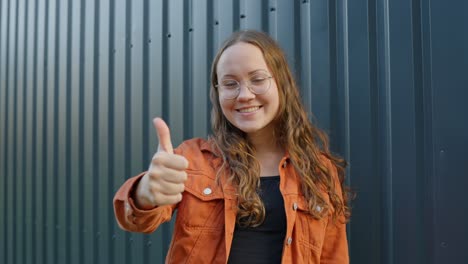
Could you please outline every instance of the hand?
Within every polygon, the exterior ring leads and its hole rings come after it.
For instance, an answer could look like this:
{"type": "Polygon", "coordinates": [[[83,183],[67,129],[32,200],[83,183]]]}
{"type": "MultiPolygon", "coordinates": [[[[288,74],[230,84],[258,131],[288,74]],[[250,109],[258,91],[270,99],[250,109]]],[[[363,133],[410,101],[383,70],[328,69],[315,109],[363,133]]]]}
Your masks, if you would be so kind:
{"type": "Polygon", "coordinates": [[[170,136],[170,130],[164,121],[159,118],[154,118],[153,123],[156,130],[159,141],[158,151],[153,157],[147,173],[143,176],[138,185],[136,190],[135,197],[137,207],[144,209],[150,209],[158,206],[176,204],[182,200],[182,194],[185,188],[184,182],[187,180],[187,174],[185,171],[188,167],[188,161],[184,156],[173,154],[173,148],[170,136]]]}

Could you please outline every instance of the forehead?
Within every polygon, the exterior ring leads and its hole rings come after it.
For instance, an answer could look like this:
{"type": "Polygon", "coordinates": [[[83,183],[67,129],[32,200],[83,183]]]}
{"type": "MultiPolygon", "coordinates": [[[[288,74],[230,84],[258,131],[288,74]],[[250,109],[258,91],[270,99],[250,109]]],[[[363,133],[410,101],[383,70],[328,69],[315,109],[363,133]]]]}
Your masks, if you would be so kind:
{"type": "Polygon", "coordinates": [[[262,70],[269,71],[262,52],[257,46],[247,43],[239,42],[227,48],[221,55],[216,68],[217,74],[220,78],[225,75],[230,75],[239,76],[246,75],[251,72],[258,70],[262,70]]]}

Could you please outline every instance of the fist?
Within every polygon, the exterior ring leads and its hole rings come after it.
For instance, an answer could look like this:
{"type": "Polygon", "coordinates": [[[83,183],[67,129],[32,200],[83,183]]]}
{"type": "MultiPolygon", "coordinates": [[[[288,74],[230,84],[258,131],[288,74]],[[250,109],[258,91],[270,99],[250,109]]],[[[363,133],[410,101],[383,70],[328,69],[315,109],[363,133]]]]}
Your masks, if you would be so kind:
{"type": "Polygon", "coordinates": [[[165,122],[159,118],[154,118],[153,124],[157,133],[159,144],[158,149],[153,157],[147,173],[141,179],[137,187],[135,195],[136,206],[142,209],[150,209],[158,206],[176,204],[182,200],[182,194],[185,188],[184,182],[186,181],[187,177],[186,169],[188,168],[188,160],[183,156],[174,154],[169,129],[165,122]]]}

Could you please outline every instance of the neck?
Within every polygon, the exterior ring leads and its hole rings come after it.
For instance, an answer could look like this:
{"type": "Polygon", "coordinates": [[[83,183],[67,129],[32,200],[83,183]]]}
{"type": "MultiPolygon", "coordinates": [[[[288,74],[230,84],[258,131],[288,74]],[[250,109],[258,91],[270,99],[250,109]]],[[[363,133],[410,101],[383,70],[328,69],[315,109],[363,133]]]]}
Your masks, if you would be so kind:
{"type": "Polygon", "coordinates": [[[278,143],[276,139],[273,135],[273,133],[267,133],[269,134],[263,133],[252,133],[248,135],[248,138],[251,143],[254,147],[257,155],[262,155],[262,153],[282,152],[282,147],[277,144],[278,143]]]}
{"type": "Polygon", "coordinates": [[[253,145],[255,149],[255,156],[260,164],[261,169],[260,176],[273,176],[279,174],[278,169],[279,163],[284,155],[285,151],[283,147],[279,145],[276,138],[275,139],[272,132],[268,135],[262,134],[249,134],[249,140],[253,145]]]}

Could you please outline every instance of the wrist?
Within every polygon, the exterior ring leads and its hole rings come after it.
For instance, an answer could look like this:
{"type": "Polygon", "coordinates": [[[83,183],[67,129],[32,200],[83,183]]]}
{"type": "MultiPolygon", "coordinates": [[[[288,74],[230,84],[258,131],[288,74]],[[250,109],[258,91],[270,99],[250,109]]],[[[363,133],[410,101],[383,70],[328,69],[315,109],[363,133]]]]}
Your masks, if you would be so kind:
{"type": "Polygon", "coordinates": [[[141,178],[141,179],[137,181],[135,185],[132,189],[130,193],[130,198],[134,201],[134,205],[138,208],[136,209],[145,210],[149,210],[157,207],[150,202],[145,195],[142,195],[143,189],[142,191],[142,186],[141,182],[146,175],[141,178]]]}

